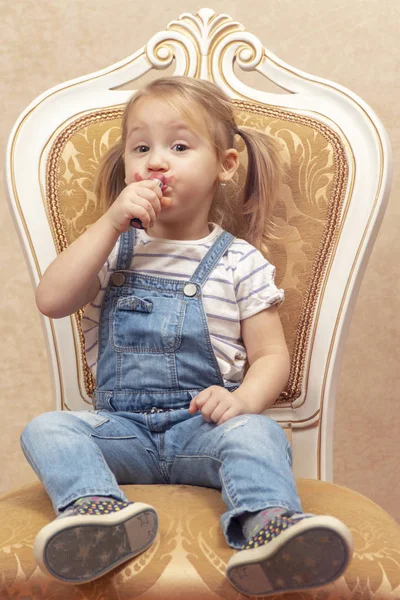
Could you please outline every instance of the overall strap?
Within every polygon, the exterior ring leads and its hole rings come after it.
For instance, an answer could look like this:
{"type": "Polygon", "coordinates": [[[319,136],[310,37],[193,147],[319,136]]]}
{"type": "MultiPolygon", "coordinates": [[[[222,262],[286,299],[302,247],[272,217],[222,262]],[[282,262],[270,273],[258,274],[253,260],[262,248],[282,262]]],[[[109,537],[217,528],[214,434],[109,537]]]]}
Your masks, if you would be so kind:
{"type": "Polygon", "coordinates": [[[136,232],[134,228],[130,227],[128,231],[122,233],[119,239],[120,241],[119,250],[116,267],[116,270],[130,270],[131,266],[135,241],[136,232]]]}
{"type": "Polygon", "coordinates": [[[233,242],[236,238],[231,233],[223,231],[210,248],[200,263],[190,279],[190,283],[196,283],[202,287],[217,264],[220,259],[224,254],[227,249],[233,242]]]}

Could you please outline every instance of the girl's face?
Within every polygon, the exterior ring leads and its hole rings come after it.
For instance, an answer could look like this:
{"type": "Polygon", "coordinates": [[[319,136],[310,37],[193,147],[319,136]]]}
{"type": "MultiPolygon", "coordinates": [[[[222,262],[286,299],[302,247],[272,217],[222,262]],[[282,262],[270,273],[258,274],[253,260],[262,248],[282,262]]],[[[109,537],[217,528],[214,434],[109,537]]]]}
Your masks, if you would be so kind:
{"type": "Polygon", "coordinates": [[[210,140],[183,120],[177,111],[160,99],[149,97],[139,99],[133,107],[127,123],[127,135],[124,155],[126,180],[127,184],[159,174],[163,175],[163,179],[165,183],[163,195],[171,199],[170,205],[162,210],[158,220],[166,223],[174,221],[187,222],[192,219],[201,220],[206,223],[213,198],[223,170],[210,140]]]}

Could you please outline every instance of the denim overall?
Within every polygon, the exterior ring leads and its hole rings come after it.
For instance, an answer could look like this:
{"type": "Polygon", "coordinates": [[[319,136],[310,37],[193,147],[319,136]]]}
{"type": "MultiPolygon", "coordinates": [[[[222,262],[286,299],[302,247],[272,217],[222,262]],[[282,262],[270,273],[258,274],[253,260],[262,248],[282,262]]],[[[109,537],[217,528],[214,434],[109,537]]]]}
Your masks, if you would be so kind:
{"type": "MultiPolygon", "coordinates": [[[[58,411],[39,415],[27,426],[21,438],[22,449],[49,494],[57,513],[80,497],[91,495],[110,496],[127,501],[118,484],[158,484],[163,483],[196,485],[220,489],[228,511],[221,516],[222,529],[229,545],[238,549],[245,540],[237,517],[246,512],[256,512],[275,505],[299,512],[301,508],[291,469],[291,450],[282,428],[273,420],[263,415],[253,414],[236,416],[219,426],[205,422],[200,413],[193,415],[187,411],[192,398],[205,388],[224,384],[212,346],[201,295],[203,285],[234,239],[230,233],[223,232],[208,251],[189,281],[143,275],[130,271],[136,231],[132,228],[121,236],[117,266],[105,295],[101,310],[95,410],[74,412],[58,411]]],[[[224,385],[231,391],[239,387],[224,385]]]]}
{"type": "MultiPolygon", "coordinates": [[[[97,409],[110,409],[121,411],[142,411],[188,408],[191,399],[203,389],[213,385],[225,386],[212,347],[201,296],[202,287],[227,249],[235,239],[231,233],[223,232],[208,251],[188,282],[179,280],[142,275],[130,271],[136,230],[132,229],[122,235],[116,269],[104,297],[99,328],[99,357],[97,371],[97,389],[95,393],[95,404],[97,409]]],[[[232,384],[232,389],[239,387],[232,384]]]]}

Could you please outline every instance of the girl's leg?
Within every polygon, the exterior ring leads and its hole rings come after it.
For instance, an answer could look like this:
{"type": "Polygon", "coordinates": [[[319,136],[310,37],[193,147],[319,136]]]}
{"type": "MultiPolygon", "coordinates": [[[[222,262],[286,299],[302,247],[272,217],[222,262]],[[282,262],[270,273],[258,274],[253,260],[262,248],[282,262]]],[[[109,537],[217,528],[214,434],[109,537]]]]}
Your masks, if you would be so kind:
{"type": "Polygon", "coordinates": [[[187,431],[186,441],[177,455],[171,471],[171,482],[222,488],[222,496],[228,509],[221,519],[224,534],[230,545],[241,550],[230,559],[226,571],[228,579],[239,592],[248,595],[266,596],[282,592],[314,588],[331,582],[340,577],[348,565],[352,552],[352,537],[346,526],[333,516],[302,515],[300,502],[291,470],[291,455],[288,443],[282,429],[273,421],[262,415],[245,415],[234,418],[218,427],[201,421],[186,423],[187,431]],[[263,525],[254,537],[246,540],[241,527],[243,516],[253,515],[278,506],[281,514],[263,525]]]}
{"type": "Polygon", "coordinates": [[[127,500],[117,483],[164,483],[158,467],[151,435],[146,435],[146,430],[116,414],[92,411],[72,412],[57,411],[42,414],[34,419],[26,428],[21,437],[21,445],[27,459],[43,484],[57,513],[81,497],[94,495],[111,497],[125,501],[127,500]]]}
{"type": "Polygon", "coordinates": [[[21,443],[28,460],[42,481],[59,515],[55,520],[41,529],[35,539],[34,550],[36,560],[44,572],[66,583],[80,584],[96,579],[123,562],[137,555],[153,544],[157,531],[157,514],[151,506],[137,502],[128,502],[117,483],[161,482],[161,478],[152,451],[151,436],[147,436],[144,428],[116,414],[98,413],[91,410],[77,413],[56,412],[44,414],[33,420],[23,433],[21,443]]]}
{"type": "Polygon", "coordinates": [[[177,483],[207,486],[222,489],[222,497],[228,509],[221,517],[222,528],[229,545],[239,549],[246,541],[238,517],[247,513],[255,513],[271,507],[280,507],[284,510],[302,511],[291,468],[291,453],[290,446],[282,429],[274,420],[262,415],[245,415],[234,418],[220,426],[206,423],[200,415],[174,427],[174,436],[185,440],[177,454],[171,470],[171,483],[177,483]]]}

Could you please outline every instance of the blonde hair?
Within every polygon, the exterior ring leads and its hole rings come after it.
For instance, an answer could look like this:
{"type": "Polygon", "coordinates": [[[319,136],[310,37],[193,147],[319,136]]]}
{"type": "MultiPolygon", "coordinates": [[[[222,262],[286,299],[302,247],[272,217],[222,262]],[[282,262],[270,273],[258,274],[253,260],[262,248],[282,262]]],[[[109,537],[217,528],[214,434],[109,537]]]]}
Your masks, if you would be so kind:
{"type": "Polygon", "coordinates": [[[228,198],[228,194],[218,193],[211,208],[210,219],[216,221],[226,230],[236,229],[235,222],[242,221],[239,228],[245,238],[257,248],[265,248],[271,224],[270,216],[278,195],[282,181],[282,164],[280,158],[280,147],[277,141],[261,131],[236,125],[233,102],[213,83],[188,77],[175,76],[156,79],[136,93],[127,103],[122,118],[122,137],[105,155],[99,168],[95,186],[96,195],[106,209],[114,202],[125,186],[124,152],[126,143],[128,120],[134,106],[141,98],[148,97],[158,98],[171,106],[192,126],[207,136],[215,149],[218,160],[223,164],[223,154],[225,150],[236,147],[234,135],[241,135],[247,149],[248,163],[243,198],[228,198]]]}

